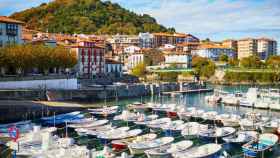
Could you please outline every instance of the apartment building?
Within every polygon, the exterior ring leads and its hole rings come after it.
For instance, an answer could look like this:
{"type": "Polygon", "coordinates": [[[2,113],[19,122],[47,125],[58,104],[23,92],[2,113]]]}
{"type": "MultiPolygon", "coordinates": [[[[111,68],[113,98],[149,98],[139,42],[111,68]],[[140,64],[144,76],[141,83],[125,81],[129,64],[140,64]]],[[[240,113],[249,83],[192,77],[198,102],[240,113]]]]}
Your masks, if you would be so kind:
{"type": "Polygon", "coordinates": [[[147,32],[148,33],[139,33],[139,47],[142,48],[154,48],[155,46],[155,42],[154,35],[147,32]]]}
{"type": "Polygon", "coordinates": [[[231,39],[227,39],[227,40],[222,41],[222,45],[228,48],[230,48],[237,52],[238,50],[238,41],[236,40],[231,39]]]}
{"type": "Polygon", "coordinates": [[[238,40],[238,59],[241,59],[245,57],[248,57],[252,55],[257,55],[258,45],[258,43],[257,39],[249,38],[244,38],[246,39],[242,39],[238,40]]]}
{"type": "Polygon", "coordinates": [[[0,47],[2,47],[7,44],[21,44],[22,42],[22,27],[24,23],[20,21],[9,18],[5,16],[0,16],[0,47]]]}
{"type": "Polygon", "coordinates": [[[164,45],[167,44],[175,45],[180,43],[189,42],[199,42],[199,39],[196,37],[190,34],[185,34],[177,33],[171,34],[173,33],[154,33],[155,47],[159,47],[164,45]]]}
{"type": "Polygon", "coordinates": [[[112,36],[112,38],[108,41],[110,42],[112,46],[112,50],[114,54],[118,54],[123,53],[121,52],[125,49],[124,48],[131,46],[139,46],[139,37],[135,35],[120,35],[119,34],[112,36]]]}
{"type": "Polygon", "coordinates": [[[78,59],[78,63],[76,66],[77,71],[79,74],[79,76],[89,78],[104,74],[105,72],[105,58],[104,56],[105,52],[105,48],[103,47],[97,46],[94,42],[88,41],[79,41],[77,45],[71,46],[71,51],[77,52],[76,53],[78,59]]]}
{"type": "Polygon", "coordinates": [[[173,64],[176,64],[177,68],[191,68],[192,56],[190,53],[182,52],[170,51],[166,51],[164,52],[165,62],[165,66],[168,67],[173,64]]]}

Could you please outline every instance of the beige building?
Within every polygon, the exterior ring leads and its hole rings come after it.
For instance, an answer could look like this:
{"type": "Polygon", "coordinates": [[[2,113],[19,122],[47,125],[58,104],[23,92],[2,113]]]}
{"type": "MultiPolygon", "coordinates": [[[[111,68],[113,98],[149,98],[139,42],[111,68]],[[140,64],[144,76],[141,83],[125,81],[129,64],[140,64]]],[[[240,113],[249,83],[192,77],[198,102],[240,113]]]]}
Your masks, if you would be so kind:
{"type": "Polygon", "coordinates": [[[238,50],[238,41],[236,40],[231,39],[227,39],[227,40],[222,41],[222,45],[228,48],[232,49],[237,52],[238,50]]]}
{"type": "Polygon", "coordinates": [[[257,51],[261,59],[266,59],[270,56],[278,54],[277,53],[277,42],[274,40],[266,38],[262,38],[258,39],[258,47],[257,51]]]}
{"type": "Polygon", "coordinates": [[[249,38],[244,38],[246,39],[242,39],[238,40],[238,59],[242,59],[242,58],[251,56],[252,55],[257,55],[257,50],[258,46],[257,39],[249,38]]]}

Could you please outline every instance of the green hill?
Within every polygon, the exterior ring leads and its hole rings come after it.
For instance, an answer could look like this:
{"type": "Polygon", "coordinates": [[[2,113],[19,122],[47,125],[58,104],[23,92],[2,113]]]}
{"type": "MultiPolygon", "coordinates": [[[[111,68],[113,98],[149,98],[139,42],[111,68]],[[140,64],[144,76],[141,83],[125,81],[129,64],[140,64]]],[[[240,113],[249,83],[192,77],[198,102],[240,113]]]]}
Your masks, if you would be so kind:
{"type": "Polygon", "coordinates": [[[49,3],[44,3],[37,7],[32,8],[19,12],[12,14],[10,17],[26,22],[27,28],[32,29],[43,31],[47,31],[55,33],[85,33],[108,34],[114,34],[118,33],[123,34],[136,34],[140,32],[175,32],[174,28],[167,28],[157,23],[155,19],[147,14],[139,15],[121,7],[120,5],[108,1],[104,2],[100,0],[55,0],[49,3]]]}

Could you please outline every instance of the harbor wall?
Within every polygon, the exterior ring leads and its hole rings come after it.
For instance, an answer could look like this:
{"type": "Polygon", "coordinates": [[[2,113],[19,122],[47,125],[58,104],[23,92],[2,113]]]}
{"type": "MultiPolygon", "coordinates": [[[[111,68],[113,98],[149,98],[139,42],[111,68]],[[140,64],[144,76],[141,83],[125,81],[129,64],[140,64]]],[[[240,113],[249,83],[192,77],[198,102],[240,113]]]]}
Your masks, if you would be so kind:
{"type": "Polygon", "coordinates": [[[76,78],[71,78],[73,79],[56,79],[42,80],[38,80],[20,81],[8,81],[0,82],[0,88],[3,89],[62,89],[66,90],[73,89],[78,89],[78,82],[76,78]]]}
{"type": "Polygon", "coordinates": [[[125,98],[138,97],[150,95],[156,95],[162,92],[175,91],[179,89],[179,84],[175,83],[163,83],[159,84],[141,84],[119,85],[109,85],[101,87],[96,88],[82,89],[50,89],[46,91],[44,90],[33,89],[25,90],[21,89],[17,90],[0,90],[0,100],[44,100],[48,99],[51,101],[79,101],[92,102],[107,99],[115,99],[116,97],[120,99],[125,98]]]}

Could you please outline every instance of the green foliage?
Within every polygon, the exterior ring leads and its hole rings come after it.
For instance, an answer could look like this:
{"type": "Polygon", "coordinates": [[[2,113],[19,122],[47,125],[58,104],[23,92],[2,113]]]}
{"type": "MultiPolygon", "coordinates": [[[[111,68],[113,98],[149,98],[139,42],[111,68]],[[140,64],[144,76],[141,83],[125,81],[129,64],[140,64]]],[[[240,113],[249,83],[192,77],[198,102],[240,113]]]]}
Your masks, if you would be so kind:
{"type": "Polygon", "coordinates": [[[28,44],[24,45],[11,45],[0,49],[0,56],[2,56],[0,60],[0,67],[9,68],[10,68],[14,69],[17,73],[23,75],[27,69],[28,70],[29,70],[33,68],[37,68],[42,71],[40,72],[45,72],[51,68],[71,68],[77,63],[77,59],[75,53],[72,53],[68,50],[63,47],[57,47],[55,48],[47,47],[43,45],[33,45],[28,44]]]}
{"type": "Polygon", "coordinates": [[[224,78],[227,82],[247,82],[252,83],[259,82],[259,83],[263,82],[268,83],[279,82],[280,80],[280,76],[279,72],[264,71],[254,72],[241,72],[226,71],[224,78]]]}
{"type": "Polygon", "coordinates": [[[171,69],[177,69],[178,67],[176,63],[171,63],[173,64],[170,64],[168,68],[171,69]]]}
{"type": "Polygon", "coordinates": [[[228,62],[229,58],[226,54],[222,53],[219,57],[219,61],[226,62],[228,62]]]}
{"type": "Polygon", "coordinates": [[[236,67],[239,66],[239,60],[236,58],[231,58],[228,60],[228,64],[232,67],[236,67]]]}
{"type": "Polygon", "coordinates": [[[214,63],[214,62],[209,59],[197,56],[193,57],[192,61],[192,65],[195,70],[195,73],[200,75],[201,76],[209,78],[213,75],[214,75],[216,67],[214,63]]]}
{"type": "Polygon", "coordinates": [[[144,77],[146,74],[146,64],[142,63],[141,63],[137,65],[132,69],[132,75],[139,77],[144,77]]]}
{"type": "Polygon", "coordinates": [[[259,57],[254,55],[255,56],[251,56],[247,57],[241,59],[240,63],[241,67],[246,68],[259,68],[263,66],[263,64],[259,57]]]}
{"type": "Polygon", "coordinates": [[[270,68],[275,69],[273,68],[278,69],[280,68],[280,56],[271,56],[266,62],[267,67],[270,68]]]}
{"type": "Polygon", "coordinates": [[[178,77],[179,73],[175,72],[161,72],[163,73],[159,73],[159,77],[161,81],[172,82],[176,82],[178,77]]]}
{"type": "Polygon", "coordinates": [[[156,20],[150,16],[146,14],[138,15],[130,11],[123,8],[117,4],[109,1],[104,2],[100,0],[55,0],[47,4],[43,4],[37,7],[28,9],[24,11],[13,14],[11,17],[26,22],[27,28],[58,33],[85,33],[114,34],[118,33],[125,34],[135,34],[139,32],[175,32],[175,28],[170,28],[168,29],[161,25],[157,24],[156,20]]]}

